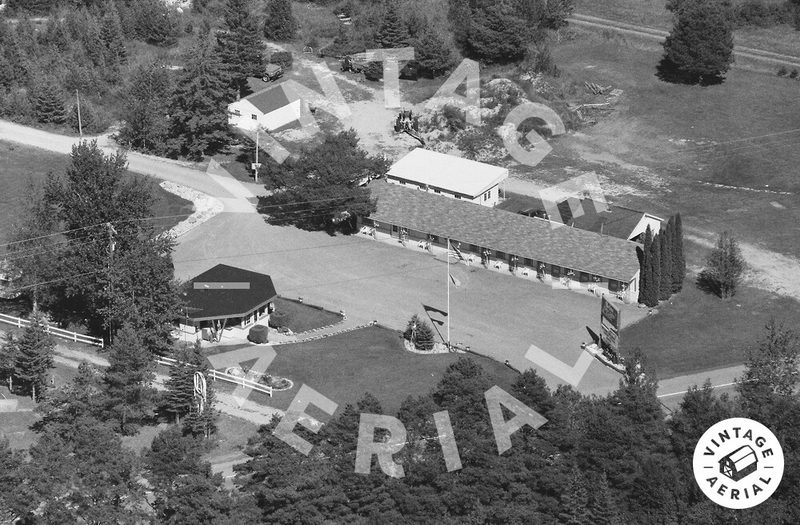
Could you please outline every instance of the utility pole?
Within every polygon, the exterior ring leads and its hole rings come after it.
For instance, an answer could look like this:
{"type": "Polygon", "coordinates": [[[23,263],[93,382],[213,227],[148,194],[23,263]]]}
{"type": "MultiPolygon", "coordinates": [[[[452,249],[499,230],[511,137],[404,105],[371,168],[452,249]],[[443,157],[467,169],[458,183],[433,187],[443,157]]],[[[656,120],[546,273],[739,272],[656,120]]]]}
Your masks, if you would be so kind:
{"type": "Polygon", "coordinates": [[[78,121],[79,127],[79,133],[81,137],[83,136],[82,131],[82,121],[81,117],[80,100],[77,88],[76,90],[77,110],[78,121]]]}
{"type": "Polygon", "coordinates": [[[255,182],[258,182],[258,169],[262,166],[259,162],[259,128],[257,127],[255,132],[256,134],[255,158],[255,162],[250,166],[253,170],[254,174],[254,178],[255,182]]]}
{"type": "MultiPolygon", "coordinates": [[[[109,253],[108,265],[109,293],[111,301],[113,302],[113,296],[114,292],[112,272],[113,264],[113,258],[116,244],[114,237],[117,233],[110,221],[105,225],[108,229],[109,237],[108,253],[109,253]]],[[[109,344],[113,344],[112,337],[113,329],[112,331],[113,317],[109,317],[107,320],[108,324],[108,332],[109,344]]]]}
{"type": "Polygon", "coordinates": [[[448,351],[450,348],[450,284],[450,241],[451,240],[447,239],[447,252],[446,256],[447,260],[447,321],[447,343],[448,351]]]}

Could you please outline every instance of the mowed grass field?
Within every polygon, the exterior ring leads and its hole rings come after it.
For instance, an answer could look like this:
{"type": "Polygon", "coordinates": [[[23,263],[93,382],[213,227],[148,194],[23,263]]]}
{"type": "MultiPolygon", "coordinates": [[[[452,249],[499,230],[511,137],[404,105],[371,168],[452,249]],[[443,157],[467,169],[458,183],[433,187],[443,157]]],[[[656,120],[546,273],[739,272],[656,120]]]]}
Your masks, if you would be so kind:
{"type": "MultiPolygon", "coordinates": [[[[575,0],[575,13],[593,16],[610,20],[649,27],[669,31],[673,24],[672,14],[665,9],[666,0],[606,0],[601,2],[594,0],[575,0]]],[[[753,27],[736,30],[734,34],[736,44],[790,55],[800,55],[800,33],[787,25],[781,25],[776,27],[766,28],[753,27]]],[[[782,4],[785,0],[759,0],[764,4],[782,4]]],[[[743,4],[748,0],[731,0],[734,5],[743,4]]]]}
{"type": "MultiPolygon", "coordinates": [[[[600,119],[596,125],[581,130],[581,135],[590,139],[598,154],[611,154],[625,162],[648,170],[651,178],[645,179],[612,161],[600,166],[594,163],[586,166],[605,175],[613,182],[642,187],[648,195],[623,195],[620,203],[667,215],[681,211],[685,225],[710,231],[732,230],[742,239],[785,254],[800,257],[800,180],[796,168],[800,159],[800,87],[796,81],[743,70],[732,70],[723,84],[706,87],[678,85],[662,82],[655,75],[660,54],[627,46],[595,35],[586,34],[555,48],[553,54],[562,69],[577,80],[613,86],[625,91],[612,114],[600,119]],[[720,184],[745,188],[749,191],[722,189],[710,184],[720,184]]],[[[554,144],[553,160],[565,157],[574,160],[576,137],[568,136],[554,144]]]]}
{"type": "Polygon", "coordinates": [[[404,349],[399,332],[376,326],[310,342],[273,346],[278,355],[266,371],[271,374],[291,379],[295,386],[290,391],[276,392],[272,398],[255,396],[249,399],[285,410],[304,383],[338,404],[340,410],[348,403],[354,403],[368,391],[379,400],[385,413],[394,414],[408,396],[419,396],[429,393],[439,382],[448,366],[462,356],[467,355],[482,366],[490,383],[508,391],[519,374],[504,365],[488,358],[467,354],[444,354],[423,355],[409,352],[404,349]]]}
{"type": "MultiPolygon", "coordinates": [[[[28,203],[30,197],[29,184],[42,184],[50,172],[63,173],[69,161],[67,156],[52,153],[34,148],[0,142],[0,242],[6,241],[11,233],[13,225],[28,203]]],[[[171,216],[155,222],[159,229],[167,230],[185,218],[174,215],[190,215],[193,210],[193,203],[163,190],[155,181],[153,185],[155,198],[153,212],[155,216],[171,216]]]]}
{"type": "Polygon", "coordinates": [[[800,302],[750,287],[744,287],[730,300],[723,301],[699,290],[687,281],[682,292],[669,301],[659,306],[657,315],[653,315],[623,329],[621,335],[621,347],[627,353],[638,347],[642,349],[660,379],[665,379],[704,370],[709,370],[745,363],[747,348],[756,347],[759,339],[763,336],[765,326],[772,318],[794,329],[800,316],[800,302]]]}

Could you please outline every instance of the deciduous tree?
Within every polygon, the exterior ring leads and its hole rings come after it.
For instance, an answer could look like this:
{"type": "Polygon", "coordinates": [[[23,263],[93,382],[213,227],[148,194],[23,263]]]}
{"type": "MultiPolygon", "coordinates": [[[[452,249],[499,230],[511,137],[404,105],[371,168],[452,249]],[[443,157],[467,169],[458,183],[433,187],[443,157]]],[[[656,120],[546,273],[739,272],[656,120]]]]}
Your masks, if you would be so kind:
{"type": "Polygon", "coordinates": [[[305,149],[296,161],[288,161],[272,174],[268,188],[277,190],[263,200],[261,210],[269,215],[269,220],[279,224],[292,223],[305,228],[318,229],[335,226],[344,223],[351,224],[351,220],[357,215],[365,216],[375,210],[375,201],[371,199],[369,189],[359,186],[362,181],[382,175],[388,167],[382,158],[371,156],[357,144],[359,140],[353,129],[335,134],[326,133],[322,143],[305,149]]]}
{"type": "Polygon", "coordinates": [[[757,346],[748,349],[745,373],[738,385],[739,391],[751,401],[766,393],[782,396],[792,396],[796,394],[798,384],[800,384],[800,334],[772,318],[767,324],[763,335],[757,346]]]}

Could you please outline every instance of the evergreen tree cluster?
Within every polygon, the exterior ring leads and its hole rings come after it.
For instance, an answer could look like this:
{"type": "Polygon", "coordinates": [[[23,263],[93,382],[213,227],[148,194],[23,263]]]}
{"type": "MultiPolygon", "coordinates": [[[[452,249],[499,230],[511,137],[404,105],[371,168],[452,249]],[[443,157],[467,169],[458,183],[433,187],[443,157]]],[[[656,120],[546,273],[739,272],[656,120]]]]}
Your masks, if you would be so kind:
{"type": "MultiPolygon", "coordinates": [[[[552,391],[534,370],[526,370],[507,390],[514,399],[548,419],[538,430],[526,425],[512,432],[510,449],[499,455],[484,393],[493,385],[483,369],[468,357],[453,362],[430,392],[408,397],[394,415],[406,429],[405,445],[391,457],[404,470],[401,478],[388,478],[373,457],[368,475],[353,472],[363,414],[385,414],[380,402],[367,392],[355,403],[345,405],[315,433],[298,424],[292,431],[312,444],[311,453],[303,455],[274,435],[278,416],[252,436],[245,451],[250,460],[236,468],[235,490],[228,490],[202,458],[210,444],[189,426],[192,403],[188,387],[193,371],[202,368],[196,348],[180,349],[175,356],[189,364],[172,375],[165,400],[172,399],[183,412],[183,425],[170,425],[139,455],[122,446],[119,413],[106,407],[145,398],[130,394],[146,383],[147,368],[138,364],[135,332],[122,331],[112,351],[112,367],[100,374],[84,363],[71,383],[52,391],[37,408],[42,417],[34,426],[37,438],[26,455],[11,450],[6,440],[0,439],[0,514],[8,521],[73,523],[77,522],[238,523],[382,522],[387,523],[550,523],[595,524],[650,523],[798,523],[800,486],[794,482],[800,465],[800,397],[797,393],[800,340],[794,329],[771,320],[761,340],[751,347],[736,399],[716,395],[710,384],[689,389],[678,409],[667,418],[656,396],[658,382],[639,351],[630,357],[618,389],[604,397],[584,396],[565,385],[552,391]],[[697,488],[692,471],[692,458],[698,438],[714,423],[732,417],[756,418],[774,432],[782,445],[786,467],[783,481],[776,494],[755,509],[731,510],[711,504],[697,488]],[[461,467],[449,473],[444,461],[442,436],[455,438],[461,467]],[[446,410],[453,432],[436,428],[432,414],[446,410]]],[[[372,440],[378,442],[391,437],[385,429],[377,428],[372,440]]],[[[520,407],[502,411],[504,422],[515,416],[520,407]]]]}
{"type": "Polygon", "coordinates": [[[521,60],[537,33],[545,29],[556,29],[564,25],[573,8],[573,0],[533,0],[511,1],[473,0],[449,0],[448,16],[456,43],[467,56],[489,63],[506,63],[521,60]]]}
{"type": "Polygon", "coordinates": [[[683,251],[683,236],[682,223],[680,213],[669,218],[665,228],[659,232],[653,233],[649,226],[645,233],[640,254],[639,302],[650,307],[656,307],[660,301],[669,299],[672,294],[681,291],[686,273],[686,263],[683,251]]]}

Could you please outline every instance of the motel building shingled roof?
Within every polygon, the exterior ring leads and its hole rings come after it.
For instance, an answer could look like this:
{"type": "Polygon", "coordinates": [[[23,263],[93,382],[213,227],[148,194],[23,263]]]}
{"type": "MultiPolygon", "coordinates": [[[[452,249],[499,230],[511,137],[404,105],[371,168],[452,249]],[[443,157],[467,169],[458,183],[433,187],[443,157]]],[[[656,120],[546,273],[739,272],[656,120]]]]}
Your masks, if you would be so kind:
{"type": "Polygon", "coordinates": [[[630,284],[639,271],[637,243],[568,226],[555,224],[549,221],[455,199],[451,199],[378,180],[369,184],[373,198],[377,198],[377,210],[368,217],[379,223],[395,225],[402,228],[470,244],[545,263],[579,271],[630,284]]]}
{"type": "Polygon", "coordinates": [[[183,297],[186,302],[187,319],[198,321],[244,317],[256,310],[262,308],[275,298],[277,294],[270,276],[263,274],[223,264],[219,264],[192,279],[184,286],[183,297]]]}

